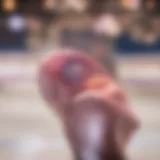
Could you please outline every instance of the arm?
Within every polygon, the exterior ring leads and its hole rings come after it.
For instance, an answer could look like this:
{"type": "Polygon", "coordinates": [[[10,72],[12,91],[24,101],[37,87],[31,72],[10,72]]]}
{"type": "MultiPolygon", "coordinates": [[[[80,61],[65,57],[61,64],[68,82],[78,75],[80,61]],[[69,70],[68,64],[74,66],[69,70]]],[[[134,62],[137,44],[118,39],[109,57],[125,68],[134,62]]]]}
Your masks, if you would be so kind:
{"type": "Polygon", "coordinates": [[[93,99],[87,99],[89,100],[84,100],[77,102],[75,102],[68,112],[68,114],[65,125],[66,127],[67,132],[71,145],[72,148],[75,154],[75,159],[78,160],[102,160],[104,159],[102,153],[104,150],[104,146],[105,144],[105,147],[108,142],[107,137],[109,125],[109,118],[101,107],[102,107],[97,100],[93,99]]]}

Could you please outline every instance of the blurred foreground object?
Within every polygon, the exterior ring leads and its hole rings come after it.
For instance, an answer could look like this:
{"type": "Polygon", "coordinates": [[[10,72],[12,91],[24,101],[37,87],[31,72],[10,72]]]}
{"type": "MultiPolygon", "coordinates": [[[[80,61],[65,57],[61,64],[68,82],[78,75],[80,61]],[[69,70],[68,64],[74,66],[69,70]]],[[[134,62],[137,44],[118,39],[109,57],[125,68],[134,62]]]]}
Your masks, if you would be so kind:
{"type": "Polygon", "coordinates": [[[132,135],[138,127],[139,123],[136,117],[128,107],[126,97],[120,88],[111,77],[109,72],[104,67],[81,52],[74,50],[59,50],[54,53],[41,64],[39,75],[39,84],[41,93],[52,108],[56,109],[62,120],[76,159],[79,160],[97,159],[102,160],[108,159],[117,160],[124,160],[126,148],[132,135]]]}

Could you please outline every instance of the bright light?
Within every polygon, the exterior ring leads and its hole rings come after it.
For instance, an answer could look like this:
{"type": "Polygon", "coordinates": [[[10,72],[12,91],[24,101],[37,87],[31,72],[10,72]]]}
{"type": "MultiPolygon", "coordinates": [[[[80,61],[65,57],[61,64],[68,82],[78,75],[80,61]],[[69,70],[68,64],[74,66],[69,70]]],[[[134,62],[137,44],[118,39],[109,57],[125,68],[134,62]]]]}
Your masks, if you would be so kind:
{"type": "Polygon", "coordinates": [[[6,11],[11,11],[15,10],[16,6],[16,0],[3,0],[3,9],[6,11]]]}

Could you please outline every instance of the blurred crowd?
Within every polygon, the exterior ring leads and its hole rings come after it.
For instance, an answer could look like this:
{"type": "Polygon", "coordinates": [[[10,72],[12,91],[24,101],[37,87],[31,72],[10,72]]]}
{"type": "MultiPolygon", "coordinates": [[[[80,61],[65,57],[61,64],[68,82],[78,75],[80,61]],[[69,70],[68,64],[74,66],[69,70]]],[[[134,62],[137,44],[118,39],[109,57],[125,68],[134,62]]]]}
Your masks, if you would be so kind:
{"type": "MultiPolygon", "coordinates": [[[[160,30],[159,6],[159,2],[155,0],[145,0],[147,1],[139,0],[92,0],[88,1],[80,0],[58,0],[60,1],[52,0],[43,1],[43,6],[40,5],[41,1],[32,1],[32,3],[28,1],[28,5],[23,5],[21,6],[26,6],[22,9],[13,11],[7,7],[7,10],[1,14],[0,28],[0,48],[3,48],[10,43],[10,47],[9,48],[13,49],[13,43],[15,48],[17,43],[19,48],[25,48],[30,51],[34,52],[40,51],[51,48],[61,45],[71,45],[75,46],[85,48],[86,41],[84,42],[87,38],[87,45],[91,40],[95,39],[99,40],[105,37],[108,41],[109,45],[113,44],[112,42],[118,38],[124,35],[128,35],[134,42],[146,45],[151,45],[159,42],[160,30]],[[38,8],[32,7],[32,10],[29,6],[29,4],[38,8]],[[27,6],[29,7],[31,9],[27,10],[27,6]]],[[[9,5],[12,9],[13,4],[9,5]]],[[[14,0],[10,0],[10,4],[14,0]]],[[[95,40],[92,44],[92,47],[95,42],[95,40]]]]}

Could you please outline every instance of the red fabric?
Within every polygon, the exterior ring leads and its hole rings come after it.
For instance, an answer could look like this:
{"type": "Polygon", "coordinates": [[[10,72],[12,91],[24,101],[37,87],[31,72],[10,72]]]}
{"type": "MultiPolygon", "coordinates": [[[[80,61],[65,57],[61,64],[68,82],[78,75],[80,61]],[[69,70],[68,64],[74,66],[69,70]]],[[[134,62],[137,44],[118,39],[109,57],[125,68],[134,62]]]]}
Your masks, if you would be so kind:
{"type": "MultiPolygon", "coordinates": [[[[118,113],[122,114],[129,120],[134,123],[135,127],[137,125],[137,121],[136,118],[132,112],[128,107],[126,97],[122,90],[117,85],[111,77],[109,73],[98,63],[94,60],[84,54],[77,51],[71,50],[61,50],[63,51],[58,51],[56,52],[46,60],[43,62],[40,68],[39,77],[39,82],[41,90],[41,91],[44,96],[49,103],[52,104],[52,102],[56,102],[62,106],[62,104],[66,104],[79,94],[87,92],[91,93],[92,92],[96,92],[97,96],[99,96],[103,100],[114,105],[111,106],[114,106],[114,110],[118,113]],[[86,64],[85,72],[82,80],[76,84],[72,84],[62,78],[62,72],[64,68],[66,63],[71,60],[80,61],[81,61],[86,64]],[[106,79],[106,84],[104,79],[98,80],[100,79],[93,80],[95,81],[91,87],[87,85],[88,81],[93,77],[98,75],[98,76],[104,76],[106,79]],[[99,85],[97,89],[94,85],[94,83],[99,85]]],[[[58,108],[59,111],[62,108],[58,108]]]]}
{"type": "Polygon", "coordinates": [[[53,79],[60,82],[68,88],[69,88],[72,93],[73,91],[75,95],[76,94],[82,90],[85,89],[84,82],[90,75],[97,73],[107,73],[102,66],[98,64],[86,56],[82,53],[75,51],[64,51],[66,50],[56,53],[53,54],[56,54],[52,56],[48,59],[42,63],[40,70],[40,75],[42,75],[48,77],[49,79],[53,79]],[[71,59],[76,60],[78,60],[84,62],[86,65],[84,76],[84,79],[77,85],[73,85],[68,83],[63,80],[60,74],[60,73],[64,68],[65,63],[71,59]]]}

